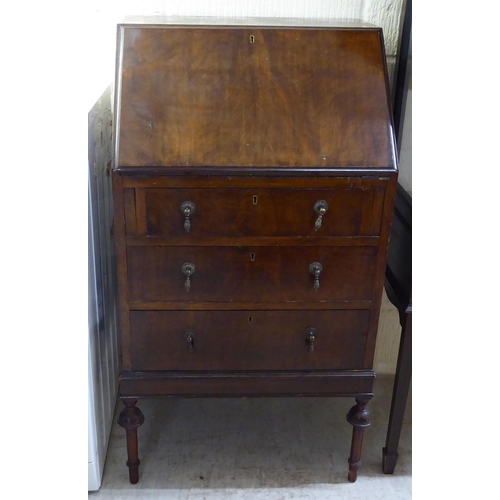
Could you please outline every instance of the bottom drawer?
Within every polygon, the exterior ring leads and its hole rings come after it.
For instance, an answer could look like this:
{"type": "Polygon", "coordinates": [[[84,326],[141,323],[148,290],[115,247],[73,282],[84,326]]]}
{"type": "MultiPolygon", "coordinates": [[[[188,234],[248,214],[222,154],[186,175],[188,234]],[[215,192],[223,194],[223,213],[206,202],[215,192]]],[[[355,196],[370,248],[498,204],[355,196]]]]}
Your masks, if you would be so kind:
{"type": "Polygon", "coordinates": [[[363,369],[370,310],[302,311],[134,311],[130,313],[133,370],[139,371],[188,370],[313,370],[363,369]]]}

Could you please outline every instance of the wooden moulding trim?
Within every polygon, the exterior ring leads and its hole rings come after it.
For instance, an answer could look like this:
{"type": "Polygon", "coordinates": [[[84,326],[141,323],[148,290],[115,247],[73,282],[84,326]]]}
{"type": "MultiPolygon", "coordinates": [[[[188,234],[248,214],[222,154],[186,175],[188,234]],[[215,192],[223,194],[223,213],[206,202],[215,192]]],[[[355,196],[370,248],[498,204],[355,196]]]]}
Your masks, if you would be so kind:
{"type": "Polygon", "coordinates": [[[135,201],[135,188],[123,188],[123,199],[125,216],[125,220],[126,234],[130,236],[137,236],[136,204],[135,201]]]}
{"type": "Polygon", "coordinates": [[[305,372],[301,373],[293,372],[125,372],[120,375],[120,397],[163,396],[232,396],[236,397],[243,396],[339,396],[343,397],[365,395],[372,395],[373,383],[376,374],[371,370],[364,371],[328,372],[305,372]]]}
{"type": "Polygon", "coordinates": [[[256,237],[197,237],[195,238],[182,236],[178,237],[142,237],[131,236],[126,238],[127,246],[239,246],[319,246],[379,246],[380,240],[378,236],[350,237],[305,237],[301,236],[283,237],[270,236],[256,237]]]}
{"type": "Polygon", "coordinates": [[[193,166],[188,167],[174,166],[119,166],[114,169],[123,174],[158,176],[223,176],[251,177],[264,176],[289,177],[355,177],[366,176],[389,175],[397,171],[395,167],[368,167],[338,168],[310,167],[263,167],[253,166],[249,167],[193,166]]]}
{"type": "Polygon", "coordinates": [[[344,302],[316,302],[312,303],[296,302],[280,302],[274,303],[252,302],[152,302],[130,301],[130,310],[150,310],[154,311],[159,310],[216,310],[220,311],[225,310],[309,310],[313,309],[322,310],[371,310],[373,306],[372,301],[344,302]]]}
{"type": "Polygon", "coordinates": [[[123,181],[123,186],[129,188],[185,188],[208,189],[218,188],[245,189],[259,188],[268,189],[322,189],[362,188],[371,189],[386,186],[391,173],[383,173],[364,176],[352,176],[349,172],[342,176],[321,177],[317,175],[300,177],[294,176],[263,176],[259,174],[244,176],[227,173],[208,176],[207,172],[201,173],[185,172],[184,176],[176,176],[168,172],[151,172],[148,176],[143,168],[136,168],[135,171],[120,171],[123,181]]]}
{"type": "Polygon", "coordinates": [[[117,313],[118,327],[120,332],[121,346],[121,366],[125,369],[132,369],[132,360],[129,317],[129,304],[126,249],[125,240],[125,226],[126,222],[122,184],[122,178],[117,172],[113,172],[112,177],[114,212],[114,229],[117,273],[118,295],[118,308],[117,313]]]}
{"type": "Polygon", "coordinates": [[[290,20],[286,18],[267,17],[263,18],[250,17],[220,18],[215,19],[205,18],[210,20],[212,24],[200,23],[196,17],[196,21],[192,16],[185,16],[173,18],[172,16],[131,16],[117,25],[121,29],[132,28],[136,29],[146,28],[172,29],[170,28],[191,29],[239,29],[243,30],[248,29],[252,29],[267,30],[265,29],[293,30],[368,31],[380,32],[381,28],[371,23],[356,20],[350,21],[337,20],[333,21],[320,21],[316,19],[310,20],[296,19],[294,23],[289,23],[290,20]],[[311,22],[311,24],[303,24],[306,22],[311,22]]]}

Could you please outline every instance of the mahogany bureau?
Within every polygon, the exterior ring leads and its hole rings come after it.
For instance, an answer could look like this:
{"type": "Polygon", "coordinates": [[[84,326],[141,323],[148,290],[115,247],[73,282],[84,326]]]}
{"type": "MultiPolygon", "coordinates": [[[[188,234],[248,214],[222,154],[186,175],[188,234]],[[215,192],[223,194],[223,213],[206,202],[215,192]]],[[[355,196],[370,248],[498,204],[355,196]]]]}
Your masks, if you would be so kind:
{"type": "Polygon", "coordinates": [[[125,405],[118,422],[126,429],[130,482],[139,481],[137,428],[145,421],[136,400],[150,396],[353,396],[357,401],[346,417],[353,429],[348,478],[352,482],[357,479],[364,428],[370,424],[367,405],[373,394],[373,361],[396,182],[397,169],[382,31],[375,27],[311,27],[144,24],[119,24],[115,87],[114,148],[112,165],[121,355],[120,397],[125,405]]]}

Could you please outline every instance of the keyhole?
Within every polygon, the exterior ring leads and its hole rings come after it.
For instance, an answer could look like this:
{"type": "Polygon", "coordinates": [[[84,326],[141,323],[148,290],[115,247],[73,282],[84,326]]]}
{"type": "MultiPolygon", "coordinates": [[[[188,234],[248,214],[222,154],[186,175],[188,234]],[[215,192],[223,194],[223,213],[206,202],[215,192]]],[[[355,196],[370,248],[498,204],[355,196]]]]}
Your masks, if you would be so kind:
{"type": "Polygon", "coordinates": [[[257,205],[258,198],[259,197],[255,195],[254,197],[253,195],[253,204],[256,205],[257,205]]]}
{"type": "Polygon", "coordinates": [[[252,321],[252,317],[249,317],[248,320],[250,324],[252,321]]]}
{"type": "Polygon", "coordinates": [[[250,35],[249,39],[252,44],[255,42],[255,38],[254,35],[250,35]]]}
{"type": "Polygon", "coordinates": [[[250,257],[251,255],[251,260],[252,262],[255,261],[255,253],[251,253],[250,257]]]}

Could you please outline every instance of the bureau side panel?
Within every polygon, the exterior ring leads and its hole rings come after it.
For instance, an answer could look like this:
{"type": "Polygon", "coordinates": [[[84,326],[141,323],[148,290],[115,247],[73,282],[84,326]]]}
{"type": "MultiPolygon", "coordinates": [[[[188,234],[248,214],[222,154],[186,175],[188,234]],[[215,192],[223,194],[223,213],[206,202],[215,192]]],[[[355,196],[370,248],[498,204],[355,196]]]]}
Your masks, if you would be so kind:
{"type": "Polygon", "coordinates": [[[118,291],[118,326],[121,342],[122,370],[130,370],[132,366],[129,317],[129,303],[127,277],[127,267],[126,244],[125,234],[126,218],[125,202],[121,176],[117,171],[113,171],[112,176],[114,207],[114,230],[116,249],[117,271],[118,291]]]}
{"type": "Polygon", "coordinates": [[[380,233],[379,246],[375,274],[374,292],[372,302],[372,311],[369,330],[366,347],[365,363],[364,367],[368,369],[372,369],[376,342],[380,312],[383,290],[389,243],[391,226],[397,182],[397,174],[395,172],[387,183],[384,200],[380,233]]]}

